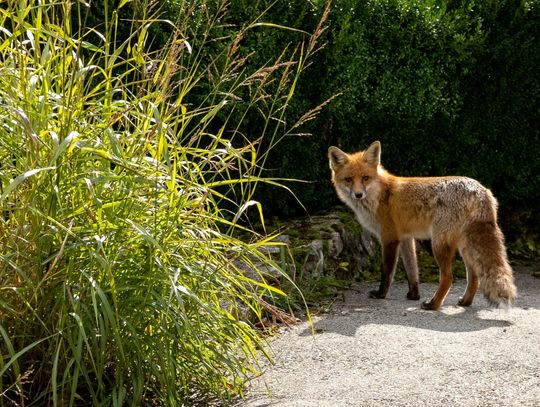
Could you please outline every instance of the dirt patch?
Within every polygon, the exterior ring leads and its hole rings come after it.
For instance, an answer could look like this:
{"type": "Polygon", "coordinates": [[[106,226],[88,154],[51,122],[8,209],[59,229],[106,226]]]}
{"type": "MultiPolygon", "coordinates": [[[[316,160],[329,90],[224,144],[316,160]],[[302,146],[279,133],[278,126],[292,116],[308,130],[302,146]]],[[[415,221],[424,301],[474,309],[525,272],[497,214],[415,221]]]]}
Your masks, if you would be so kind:
{"type": "MultiPolygon", "coordinates": [[[[437,312],[420,310],[420,302],[406,301],[407,283],[394,283],[386,300],[369,299],[367,293],[374,285],[359,285],[345,294],[344,300],[335,303],[328,313],[314,318],[314,326],[304,323],[284,330],[282,334],[270,341],[275,364],[265,366],[263,374],[250,383],[247,398],[237,403],[237,406],[333,406],[422,406],[426,405],[465,406],[540,406],[540,279],[533,277],[531,273],[540,271],[540,267],[515,267],[516,284],[520,293],[511,310],[490,308],[479,293],[471,307],[463,308],[455,305],[465,289],[465,280],[459,280],[453,286],[443,308],[437,312]]],[[[435,284],[420,284],[422,300],[430,297],[436,289],[435,284]]]]}

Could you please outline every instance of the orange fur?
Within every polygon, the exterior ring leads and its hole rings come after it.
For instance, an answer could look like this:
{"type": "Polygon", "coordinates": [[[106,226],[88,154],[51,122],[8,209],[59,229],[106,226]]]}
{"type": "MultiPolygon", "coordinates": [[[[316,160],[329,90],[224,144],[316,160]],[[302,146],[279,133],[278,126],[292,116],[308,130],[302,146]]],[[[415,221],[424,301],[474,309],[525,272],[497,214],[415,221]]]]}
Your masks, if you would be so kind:
{"type": "Polygon", "coordinates": [[[336,147],[331,147],[328,151],[333,184],[340,199],[354,211],[360,223],[380,239],[383,253],[383,267],[379,289],[369,293],[373,298],[385,298],[393,278],[399,252],[403,260],[409,283],[408,299],[419,299],[418,278],[415,249],[415,239],[431,239],[434,256],[440,268],[440,281],[438,289],[432,299],[423,303],[423,309],[438,309],[442,304],[452,283],[452,263],[458,250],[466,264],[468,284],[464,295],[460,300],[459,305],[467,306],[471,304],[478,286],[492,304],[511,303],[516,294],[512,271],[507,258],[503,235],[497,224],[497,201],[489,190],[473,179],[462,177],[397,177],[387,172],[380,164],[381,145],[377,140],[365,150],[352,154],[345,153],[336,147]]]}

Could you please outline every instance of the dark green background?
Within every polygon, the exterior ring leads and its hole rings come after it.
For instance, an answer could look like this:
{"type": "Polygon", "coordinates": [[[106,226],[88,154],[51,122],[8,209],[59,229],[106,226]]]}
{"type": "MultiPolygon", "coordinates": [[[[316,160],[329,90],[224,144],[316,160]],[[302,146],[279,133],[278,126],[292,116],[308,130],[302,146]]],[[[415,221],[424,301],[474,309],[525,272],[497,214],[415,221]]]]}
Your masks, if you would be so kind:
{"type": "MultiPolygon", "coordinates": [[[[334,95],[341,94],[324,108],[316,119],[304,125],[298,132],[311,135],[289,136],[272,151],[266,164],[268,176],[303,179],[311,182],[289,184],[309,211],[321,210],[338,203],[330,183],[326,152],[329,145],[337,145],[348,152],[362,149],[375,139],[382,141],[382,164],[396,175],[466,175],[477,179],[493,190],[501,205],[501,215],[508,231],[518,225],[538,226],[538,200],[540,196],[540,68],[540,1],[492,0],[437,1],[377,0],[335,0],[320,43],[325,45],[312,57],[310,67],[303,73],[287,115],[288,123],[292,123],[303,114],[334,95]]],[[[218,28],[213,28],[209,35],[226,40],[212,42],[203,49],[209,61],[225,49],[227,35],[255,21],[273,23],[313,32],[324,9],[324,1],[289,0],[268,1],[232,0],[223,14],[218,28]]],[[[250,56],[245,74],[276,59],[285,45],[298,43],[302,33],[266,27],[258,27],[247,31],[239,52],[250,56]]],[[[257,197],[263,204],[267,214],[286,216],[302,214],[303,210],[292,196],[277,188],[260,188],[257,197]]],[[[265,122],[254,113],[242,118],[242,109],[236,108],[237,116],[227,120],[240,122],[239,131],[248,136],[258,137],[265,122]]],[[[195,47],[204,29],[197,8],[192,20],[179,22],[185,36],[195,47]]],[[[192,103],[203,101],[212,78],[204,78],[192,93],[192,103]]],[[[154,28],[155,48],[166,42],[169,26],[162,24],[154,28]]],[[[170,1],[162,9],[162,16],[174,21],[175,10],[182,2],[170,1]]],[[[205,12],[222,2],[213,0],[205,2],[205,12]]],[[[90,14],[98,20],[102,14],[90,14]]]]}

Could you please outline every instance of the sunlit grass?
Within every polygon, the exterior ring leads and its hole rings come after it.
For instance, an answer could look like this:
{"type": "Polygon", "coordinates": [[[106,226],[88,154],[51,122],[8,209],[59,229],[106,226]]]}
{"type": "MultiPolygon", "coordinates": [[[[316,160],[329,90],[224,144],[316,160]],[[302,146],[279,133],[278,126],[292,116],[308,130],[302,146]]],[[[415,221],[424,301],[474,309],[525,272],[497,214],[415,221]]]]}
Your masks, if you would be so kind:
{"type": "MultiPolygon", "coordinates": [[[[0,336],[0,405],[179,405],[202,395],[226,398],[241,392],[244,379],[257,368],[257,354],[265,345],[247,321],[261,318],[260,298],[270,292],[278,296],[282,292],[266,284],[261,275],[255,280],[243,274],[239,265],[273,262],[258,249],[269,241],[237,223],[249,208],[255,208],[264,224],[261,204],[253,200],[254,189],[260,181],[278,185],[278,181],[260,177],[266,154],[259,146],[238,135],[228,118],[237,103],[265,112],[267,124],[261,137],[271,137],[270,147],[287,131],[282,121],[296,82],[317,36],[310,37],[294,52],[284,52],[280,60],[247,76],[235,53],[243,33],[228,40],[229,46],[206,67],[202,66],[204,42],[196,49],[176,29],[168,47],[154,54],[145,50],[152,15],[134,25],[128,39],[117,41],[118,16],[104,8],[112,16],[102,28],[73,30],[70,23],[74,5],[67,1],[21,1],[9,2],[0,15],[0,336]],[[197,106],[190,102],[192,91],[211,68],[215,84],[197,106]],[[279,83],[272,95],[265,94],[265,86],[272,81],[279,83]],[[235,94],[249,86],[250,100],[242,100],[235,94]],[[234,238],[238,229],[247,240],[234,238]]],[[[195,2],[179,7],[179,18],[194,11],[195,2]]],[[[205,33],[210,41],[211,19],[205,33]]]]}

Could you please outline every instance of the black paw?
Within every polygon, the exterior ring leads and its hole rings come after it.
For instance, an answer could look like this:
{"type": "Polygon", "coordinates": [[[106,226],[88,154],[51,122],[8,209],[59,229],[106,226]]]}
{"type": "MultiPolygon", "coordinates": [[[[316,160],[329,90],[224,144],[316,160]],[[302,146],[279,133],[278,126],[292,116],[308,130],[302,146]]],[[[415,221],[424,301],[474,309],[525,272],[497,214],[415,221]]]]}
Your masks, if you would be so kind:
{"type": "Polygon", "coordinates": [[[436,308],[434,306],[432,301],[430,300],[431,301],[426,301],[422,303],[421,308],[425,310],[436,310],[436,308]]]}
{"type": "Polygon", "coordinates": [[[458,303],[459,306],[467,307],[471,305],[472,304],[472,300],[466,301],[462,298],[464,297],[460,297],[458,303]]]}
{"type": "Polygon", "coordinates": [[[369,296],[370,298],[379,299],[383,299],[386,297],[379,291],[381,290],[373,290],[369,292],[369,296]]]}
{"type": "Polygon", "coordinates": [[[407,294],[407,299],[410,300],[418,300],[420,299],[420,295],[419,292],[415,291],[409,291],[407,294]]]}

